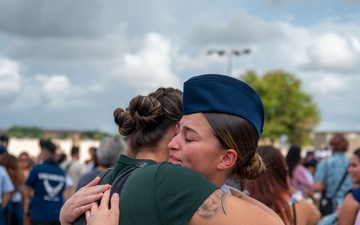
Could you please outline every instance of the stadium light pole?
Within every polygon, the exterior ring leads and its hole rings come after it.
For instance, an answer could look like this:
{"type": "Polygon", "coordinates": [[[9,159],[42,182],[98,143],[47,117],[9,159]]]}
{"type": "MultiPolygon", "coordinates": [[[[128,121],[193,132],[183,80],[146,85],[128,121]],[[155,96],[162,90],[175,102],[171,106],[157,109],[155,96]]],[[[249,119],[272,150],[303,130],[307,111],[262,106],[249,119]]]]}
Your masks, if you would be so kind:
{"type": "Polygon", "coordinates": [[[207,55],[218,54],[216,55],[223,56],[227,56],[227,73],[230,77],[231,76],[232,70],[232,57],[235,56],[239,56],[252,53],[251,52],[251,50],[247,48],[246,49],[238,50],[234,49],[232,50],[212,49],[207,51],[207,55]]]}

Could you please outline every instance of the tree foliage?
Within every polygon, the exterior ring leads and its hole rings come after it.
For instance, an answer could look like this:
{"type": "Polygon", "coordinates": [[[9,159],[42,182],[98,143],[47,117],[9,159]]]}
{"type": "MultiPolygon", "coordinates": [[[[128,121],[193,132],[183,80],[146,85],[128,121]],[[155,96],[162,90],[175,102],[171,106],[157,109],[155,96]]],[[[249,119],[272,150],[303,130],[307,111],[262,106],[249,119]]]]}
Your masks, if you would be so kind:
{"type": "Polygon", "coordinates": [[[8,136],[13,137],[22,138],[20,137],[37,138],[42,138],[44,134],[42,129],[37,127],[28,127],[16,126],[12,126],[7,132],[8,136]]]}
{"type": "Polygon", "coordinates": [[[314,128],[320,121],[320,111],[310,95],[301,90],[301,81],[291,74],[280,70],[274,70],[266,73],[262,76],[257,75],[254,71],[248,71],[241,75],[240,79],[252,86],[258,93],[263,101],[265,112],[265,123],[262,138],[269,138],[273,141],[279,140],[280,136],[287,135],[289,144],[308,144],[311,140],[311,134],[314,128]]]}
{"type": "Polygon", "coordinates": [[[23,138],[56,138],[65,139],[70,137],[75,134],[80,133],[81,139],[90,139],[99,140],[106,136],[109,136],[109,134],[103,132],[97,131],[80,131],[58,130],[51,130],[53,131],[45,130],[41,129],[43,128],[36,127],[14,126],[6,130],[6,134],[10,137],[23,138]]]}
{"type": "Polygon", "coordinates": [[[108,134],[102,132],[96,131],[83,131],[81,134],[81,139],[91,139],[100,140],[106,136],[108,136],[108,134]]]}

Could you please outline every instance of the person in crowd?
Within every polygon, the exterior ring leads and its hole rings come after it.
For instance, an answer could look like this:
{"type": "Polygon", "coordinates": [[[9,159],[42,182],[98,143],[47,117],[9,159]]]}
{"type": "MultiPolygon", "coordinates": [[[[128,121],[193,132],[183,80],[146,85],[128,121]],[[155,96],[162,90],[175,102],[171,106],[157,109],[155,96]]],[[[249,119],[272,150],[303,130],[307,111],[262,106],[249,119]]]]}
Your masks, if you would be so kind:
{"type": "Polygon", "coordinates": [[[290,182],[289,171],[288,171],[285,159],[279,150],[271,145],[263,145],[258,147],[257,152],[262,158],[267,167],[267,171],[265,175],[253,181],[246,181],[246,187],[249,192],[250,196],[260,201],[275,211],[281,218],[286,225],[315,225],[321,217],[321,215],[318,209],[314,204],[310,203],[303,198],[301,192],[296,190],[291,187],[290,182]]]}
{"type": "MultiPolygon", "coordinates": [[[[353,185],[350,177],[346,172],[349,164],[349,160],[345,153],[347,151],[349,143],[345,136],[343,134],[337,133],[332,136],[329,142],[330,147],[333,153],[331,157],[324,159],[320,160],[317,165],[314,178],[315,180],[314,187],[315,191],[319,192],[323,192],[324,197],[330,198],[334,199],[335,205],[330,213],[335,211],[337,207],[341,207],[346,193],[351,189],[353,185]],[[343,175],[345,178],[342,183],[341,183],[343,175]],[[339,186],[340,183],[342,184],[339,186]]],[[[322,202],[319,203],[322,204],[322,202]]]]}
{"type": "Polygon", "coordinates": [[[314,179],[314,177],[316,169],[317,164],[319,160],[315,155],[315,153],[311,151],[311,152],[308,151],[304,160],[304,162],[303,164],[310,172],[312,176],[312,179],[314,179]]]}
{"type": "Polygon", "coordinates": [[[80,157],[80,152],[78,147],[74,146],[73,146],[71,150],[71,160],[67,161],[64,162],[61,166],[68,176],[70,177],[73,184],[73,186],[70,196],[74,193],[75,193],[80,177],[86,172],[86,165],[79,161],[80,157]]]}
{"type": "MultiPolygon", "coordinates": [[[[33,166],[34,166],[34,162],[33,161],[29,155],[27,151],[23,151],[18,155],[18,159],[17,157],[19,167],[22,172],[25,182],[28,177],[33,166]]],[[[28,212],[28,213],[24,215],[24,225],[30,225],[31,221],[30,215],[31,213],[29,209],[23,210],[28,212]]],[[[30,202],[31,200],[31,196],[27,201],[30,202]]],[[[23,200],[22,203],[24,202],[24,199],[21,200],[23,200]]],[[[32,194],[29,195],[32,196],[32,194]]],[[[22,196],[23,198],[25,197],[23,196],[22,196]]]]}
{"type": "Polygon", "coordinates": [[[32,159],[31,159],[29,155],[25,150],[18,155],[18,159],[17,157],[19,167],[23,174],[25,179],[27,179],[28,176],[33,165],[32,159]]]}
{"type": "Polygon", "coordinates": [[[126,146],[124,141],[121,137],[117,136],[107,136],[102,139],[98,148],[97,147],[96,156],[95,155],[97,163],[98,161],[98,165],[96,168],[89,172],[82,175],[80,179],[77,188],[78,191],[81,187],[83,187],[93,180],[99,174],[115,164],[118,158],[121,154],[125,154],[126,146]]]}
{"type": "Polygon", "coordinates": [[[318,158],[315,153],[316,151],[309,150],[305,152],[307,153],[306,154],[304,159],[304,163],[313,162],[317,162],[318,160],[318,158]]]}
{"type": "Polygon", "coordinates": [[[58,164],[61,165],[67,161],[67,157],[66,153],[62,151],[58,151],[56,154],[55,159],[58,164]]]}
{"type": "Polygon", "coordinates": [[[7,224],[16,225],[24,225],[24,218],[23,203],[22,205],[23,200],[22,193],[24,186],[25,179],[23,174],[18,164],[17,158],[12,155],[8,154],[0,159],[0,165],[4,167],[7,171],[14,186],[15,190],[11,194],[11,199],[7,206],[8,211],[9,209],[9,214],[7,224]]]}
{"type": "MultiPolygon", "coordinates": [[[[177,100],[164,99],[164,93],[158,91],[147,96],[139,96],[134,98],[126,110],[118,109],[114,112],[115,121],[119,126],[120,134],[127,136],[131,152],[135,155],[136,159],[131,158],[121,155],[114,169],[112,180],[119,174],[140,161],[147,164],[134,172],[126,184],[122,195],[121,210],[122,214],[121,223],[131,222],[135,224],[151,223],[156,224],[161,220],[166,224],[201,224],[205,221],[209,224],[229,223],[234,224],[241,220],[245,223],[252,223],[281,224],[280,220],[262,209],[254,205],[227,194],[218,189],[227,178],[218,175],[214,176],[224,181],[216,180],[217,186],[201,175],[189,169],[180,166],[165,162],[169,156],[168,146],[170,141],[174,136],[184,139],[180,144],[184,141],[196,145],[201,140],[188,140],[189,136],[184,137],[184,132],[191,132],[194,127],[188,127],[191,120],[195,127],[203,131],[204,128],[209,129],[199,146],[204,146],[207,139],[213,144],[225,148],[223,152],[218,153],[218,158],[221,162],[218,168],[237,174],[243,178],[257,177],[261,174],[263,166],[260,159],[255,153],[256,145],[263,126],[263,107],[260,99],[254,91],[246,84],[236,79],[222,75],[203,75],[191,79],[184,84],[184,115],[181,123],[177,124],[182,115],[175,103],[181,99],[181,93],[177,94],[177,100]],[[235,156],[238,152],[227,145],[233,144],[218,138],[217,134],[208,135],[211,131],[210,124],[201,112],[208,112],[206,106],[213,112],[223,114],[226,118],[218,124],[225,122],[224,129],[228,129],[229,125],[237,121],[243,129],[250,131],[251,147],[255,141],[255,148],[244,149],[239,157],[235,156]],[[235,113],[226,111],[233,109],[233,104],[238,104],[247,105],[235,113]],[[256,115],[252,121],[254,125],[239,117],[252,114],[256,115]],[[199,119],[206,123],[205,127],[198,127],[200,123],[194,123],[199,119]],[[161,212],[150,212],[156,208],[161,209],[161,212]],[[193,107],[200,104],[196,100],[203,101],[199,108],[193,107]],[[211,108],[214,102],[220,108],[211,108]],[[246,217],[250,212],[254,217],[246,217]],[[152,204],[161,204],[156,207],[152,204]],[[168,105],[172,107],[163,108],[168,105]],[[191,99],[196,101],[191,103],[191,99]],[[160,201],[155,201],[154,197],[160,201]],[[146,216],[142,213],[146,211],[146,216]]],[[[71,202],[76,203],[75,199],[64,205],[63,224],[71,224],[76,216],[76,213],[89,207],[81,205],[81,208],[72,208],[69,216],[65,216],[71,202]]],[[[209,112],[210,120],[214,118],[209,112]]],[[[80,190],[79,193],[84,196],[84,192],[80,190]]],[[[97,194],[87,197],[95,198],[97,194]]],[[[176,145],[174,141],[172,149],[176,145]]],[[[248,134],[243,131],[244,135],[248,134]]]]}
{"type": "Polygon", "coordinates": [[[286,156],[286,161],[288,168],[291,181],[291,186],[297,190],[301,191],[303,195],[303,197],[307,198],[311,198],[313,194],[314,186],[314,180],[313,176],[309,170],[302,164],[301,151],[301,150],[300,146],[296,145],[292,145],[289,149],[289,150],[286,156]]]}
{"type": "Polygon", "coordinates": [[[9,137],[5,134],[1,134],[3,135],[0,135],[0,145],[2,145],[6,147],[7,149],[9,141],[9,137]]]}
{"type": "Polygon", "coordinates": [[[85,163],[87,168],[87,172],[89,172],[96,168],[98,166],[97,157],[96,159],[96,154],[97,148],[93,146],[89,148],[89,151],[90,159],[86,160],[85,163]]]}
{"type": "Polygon", "coordinates": [[[60,224],[59,219],[59,213],[64,202],[63,195],[65,188],[65,172],[60,167],[55,160],[56,146],[49,140],[40,140],[40,146],[41,150],[40,157],[43,163],[33,167],[25,183],[24,196],[24,207],[25,213],[29,208],[29,204],[28,200],[33,192],[33,196],[30,208],[31,212],[31,225],[55,225],[60,224]]]}
{"type": "MultiPolygon", "coordinates": [[[[0,225],[6,225],[7,223],[6,218],[8,218],[8,214],[5,212],[8,204],[11,200],[12,193],[15,189],[10,177],[7,171],[4,167],[0,165],[0,205],[1,203],[0,212],[0,225]]],[[[0,151],[2,151],[6,152],[6,148],[4,145],[0,145],[0,151]]],[[[3,157],[7,154],[3,154],[3,156],[1,157],[3,157]]]]}
{"type": "Polygon", "coordinates": [[[342,206],[338,213],[339,214],[338,221],[338,225],[356,225],[360,224],[360,147],[354,151],[353,155],[350,160],[350,164],[348,170],[351,177],[352,183],[354,184],[353,189],[350,190],[346,195],[342,206]]]}
{"type": "MultiPolygon", "coordinates": [[[[75,188],[72,180],[70,176],[66,172],[66,187],[64,193],[64,199],[67,200],[73,193],[75,188]]],[[[65,163],[67,163],[67,156],[65,152],[61,150],[58,150],[57,150],[55,154],[55,159],[56,163],[60,165],[60,167],[65,163]]],[[[58,149],[58,145],[57,148],[58,149]]]]}
{"type": "Polygon", "coordinates": [[[4,156],[8,154],[7,147],[4,145],[0,145],[0,159],[4,157],[4,156]]]}

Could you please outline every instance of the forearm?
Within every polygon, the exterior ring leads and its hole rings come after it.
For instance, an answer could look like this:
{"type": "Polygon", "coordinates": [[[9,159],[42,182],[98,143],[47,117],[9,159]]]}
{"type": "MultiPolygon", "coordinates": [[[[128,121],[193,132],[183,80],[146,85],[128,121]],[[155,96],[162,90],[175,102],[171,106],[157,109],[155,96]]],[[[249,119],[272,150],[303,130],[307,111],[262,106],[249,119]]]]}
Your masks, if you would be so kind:
{"type": "Polygon", "coordinates": [[[11,198],[12,193],[10,192],[5,192],[7,193],[3,193],[1,205],[2,208],[5,208],[10,200],[11,198]]]}
{"type": "Polygon", "coordinates": [[[25,215],[28,213],[29,207],[29,200],[31,196],[31,189],[29,187],[25,187],[23,191],[23,207],[25,215]]]}
{"type": "Polygon", "coordinates": [[[315,192],[319,192],[323,191],[325,187],[321,182],[315,181],[314,184],[314,190],[315,192]]]}

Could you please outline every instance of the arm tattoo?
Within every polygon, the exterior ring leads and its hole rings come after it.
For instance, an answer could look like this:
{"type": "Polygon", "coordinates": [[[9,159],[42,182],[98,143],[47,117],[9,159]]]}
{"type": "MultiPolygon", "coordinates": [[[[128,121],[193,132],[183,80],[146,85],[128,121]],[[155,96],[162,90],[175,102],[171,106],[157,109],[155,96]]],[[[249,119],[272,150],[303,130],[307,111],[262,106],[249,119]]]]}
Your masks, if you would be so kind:
{"type": "Polygon", "coordinates": [[[223,202],[226,195],[226,193],[222,191],[216,191],[215,194],[220,200],[221,206],[224,214],[226,215],[226,213],[224,207],[224,202],[223,202]]]}
{"type": "Polygon", "coordinates": [[[243,199],[241,198],[245,195],[243,193],[239,193],[236,197],[238,197],[239,199],[243,199]]]}
{"type": "Polygon", "coordinates": [[[219,210],[219,206],[221,206],[221,208],[224,214],[226,215],[226,213],[224,205],[224,200],[226,196],[226,193],[219,189],[220,190],[215,191],[214,194],[210,195],[201,205],[198,209],[197,212],[197,213],[201,218],[206,219],[210,219],[214,217],[219,210]]]}

